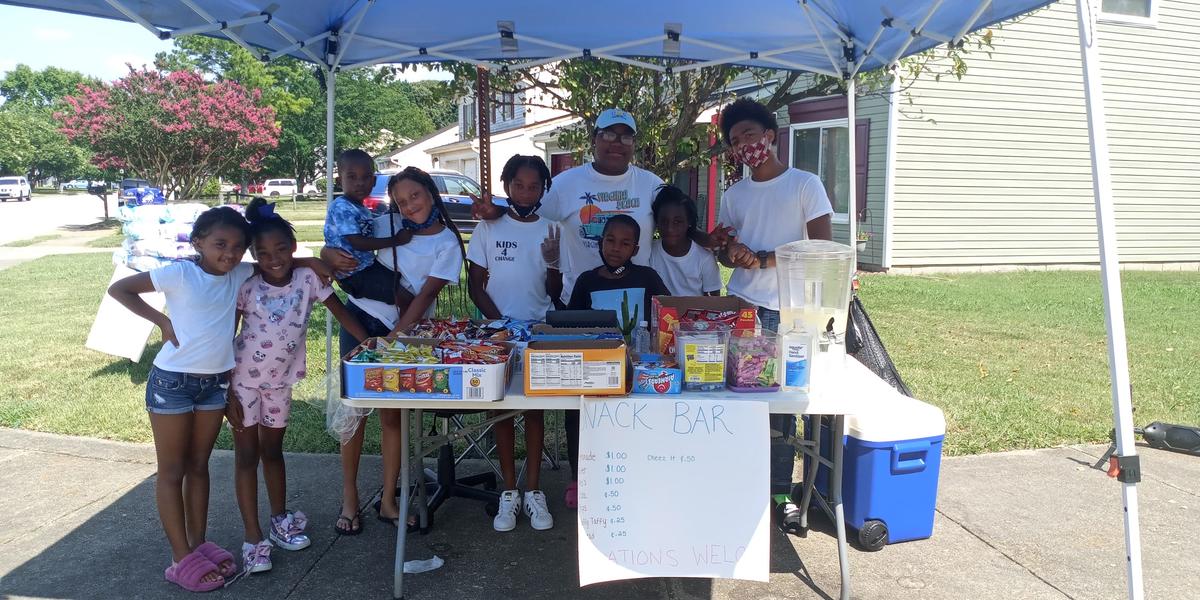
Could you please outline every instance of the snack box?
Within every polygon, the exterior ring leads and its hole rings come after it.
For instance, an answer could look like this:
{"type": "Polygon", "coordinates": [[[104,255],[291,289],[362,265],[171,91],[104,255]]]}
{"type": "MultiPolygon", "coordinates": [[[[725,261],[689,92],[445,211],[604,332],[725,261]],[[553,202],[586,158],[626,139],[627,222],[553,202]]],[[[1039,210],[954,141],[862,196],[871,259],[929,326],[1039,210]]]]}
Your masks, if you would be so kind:
{"type": "MultiPolygon", "coordinates": [[[[513,344],[505,342],[491,342],[507,347],[509,359],[502,363],[492,364],[416,364],[350,362],[350,358],[364,348],[376,348],[383,341],[394,341],[381,338],[370,338],[343,358],[343,379],[347,396],[357,398],[418,399],[435,399],[451,401],[498,401],[503,399],[511,373],[515,348],[513,344]],[[429,391],[416,391],[425,387],[424,377],[429,377],[429,391]]],[[[400,337],[396,340],[407,344],[437,346],[439,340],[400,337]]]]}
{"type": "Polygon", "coordinates": [[[623,340],[623,336],[620,330],[614,327],[558,327],[547,324],[534,325],[531,331],[531,341],[569,341],[592,340],[623,340]]]}
{"type": "Polygon", "coordinates": [[[631,359],[633,367],[632,384],[632,393],[639,394],[663,395],[668,394],[680,394],[682,390],[683,372],[671,358],[659,354],[651,353],[638,354],[631,352],[631,359]]]}
{"type": "Polygon", "coordinates": [[[627,393],[628,369],[627,348],[622,340],[576,340],[572,341],[534,341],[529,343],[524,352],[524,391],[527,396],[593,395],[623,395],[627,393]]]}
{"type": "Polygon", "coordinates": [[[754,329],[756,325],[756,309],[754,305],[734,296],[703,296],[695,297],[673,296],[654,296],[652,300],[652,317],[657,333],[657,352],[664,354],[673,354],[676,347],[674,333],[683,314],[690,309],[725,311],[734,311],[738,313],[732,327],[733,330],[754,329]]]}

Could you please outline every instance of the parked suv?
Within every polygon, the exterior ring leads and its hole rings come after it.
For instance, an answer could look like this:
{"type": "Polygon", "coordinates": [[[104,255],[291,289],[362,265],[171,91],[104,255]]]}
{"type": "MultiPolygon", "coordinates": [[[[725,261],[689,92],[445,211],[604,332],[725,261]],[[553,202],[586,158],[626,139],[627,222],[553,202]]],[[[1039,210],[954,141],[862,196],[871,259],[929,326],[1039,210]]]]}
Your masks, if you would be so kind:
{"type": "Polygon", "coordinates": [[[271,179],[266,181],[263,187],[262,193],[267,196],[295,196],[298,192],[296,180],[292,179],[271,179]]]}
{"type": "MultiPolygon", "coordinates": [[[[471,214],[472,200],[468,194],[479,196],[481,192],[479,184],[471,178],[456,171],[446,170],[431,170],[429,173],[437,186],[449,216],[458,228],[464,232],[472,232],[478,222],[471,214]]],[[[507,207],[507,198],[496,194],[493,190],[493,203],[503,207],[507,207]]]]}
{"type": "Polygon", "coordinates": [[[22,176],[6,176],[0,178],[0,201],[6,202],[9,199],[15,199],[18,201],[27,201],[31,200],[31,187],[26,177],[22,176]]]}

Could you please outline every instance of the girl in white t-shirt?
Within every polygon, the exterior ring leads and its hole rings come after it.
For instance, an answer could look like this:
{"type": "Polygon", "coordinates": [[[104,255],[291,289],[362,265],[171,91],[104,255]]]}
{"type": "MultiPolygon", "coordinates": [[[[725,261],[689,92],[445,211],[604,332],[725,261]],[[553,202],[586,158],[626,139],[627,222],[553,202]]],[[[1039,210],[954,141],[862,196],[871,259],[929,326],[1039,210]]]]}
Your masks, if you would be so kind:
{"type": "MultiPolygon", "coordinates": [[[[388,237],[403,229],[413,231],[412,240],[407,244],[378,251],[377,260],[386,267],[397,272],[402,286],[414,295],[410,303],[398,310],[396,306],[359,298],[352,300],[358,307],[381,322],[392,326],[392,333],[406,330],[418,321],[433,314],[438,293],[448,284],[457,285],[465,257],[465,251],[459,231],[450,218],[431,175],[415,167],[409,167],[390,177],[387,187],[393,211],[375,219],[374,232],[377,237],[388,237]]],[[[396,526],[399,512],[395,492],[400,469],[400,449],[405,440],[400,421],[401,410],[381,409],[383,469],[383,487],[381,500],[374,505],[379,520],[396,526]]],[[[356,534],[352,519],[357,503],[357,470],[362,447],[365,419],[358,418],[350,437],[342,438],[343,485],[343,517],[335,527],[342,534],[356,534]]]]}
{"type": "Polygon", "coordinates": [[[664,185],[659,188],[652,205],[652,210],[658,236],[652,243],[650,265],[659,275],[673,296],[719,295],[721,287],[721,279],[716,260],[712,252],[692,240],[698,236],[698,212],[695,202],[678,187],[671,185],[664,185]]]}
{"type": "MultiPolygon", "coordinates": [[[[480,222],[474,230],[468,251],[470,296],[484,317],[493,319],[503,317],[525,320],[543,320],[562,291],[562,278],[558,262],[559,230],[557,225],[536,215],[543,195],[551,186],[550,172],[541,157],[514,155],[504,166],[501,178],[508,201],[508,211],[497,220],[480,222]]],[[[533,529],[546,531],[554,524],[539,482],[544,430],[543,411],[531,410],[524,413],[526,452],[526,490],[523,497],[517,487],[514,423],[512,418],[497,422],[493,428],[505,486],[493,524],[495,531],[510,531],[516,527],[517,518],[523,507],[533,529]]]]}
{"type": "MultiPolygon", "coordinates": [[[[165,579],[189,591],[204,592],[220,588],[236,571],[231,553],[206,540],[209,488],[208,460],[227,408],[229,373],[235,366],[234,333],[237,294],[242,284],[256,272],[256,265],[241,262],[248,243],[249,225],[242,215],[231,207],[217,207],[200,214],[189,237],[199,256],[196,261],[183,261],[118,280],[109,287],[109,294],[132,312],[159,326],[164,343],[147,378],[146,405],[155,443],[157,465],[156,500],[159,517],[172,551],[172,563],[164,572],[165,579]],[[164,294],[169,316],[152,308],[139,295],[157,291],[164,294]]],[[[297,259],[296,264],[310,268],[327,281],[333,271],[316,259],[297,259]]]]}

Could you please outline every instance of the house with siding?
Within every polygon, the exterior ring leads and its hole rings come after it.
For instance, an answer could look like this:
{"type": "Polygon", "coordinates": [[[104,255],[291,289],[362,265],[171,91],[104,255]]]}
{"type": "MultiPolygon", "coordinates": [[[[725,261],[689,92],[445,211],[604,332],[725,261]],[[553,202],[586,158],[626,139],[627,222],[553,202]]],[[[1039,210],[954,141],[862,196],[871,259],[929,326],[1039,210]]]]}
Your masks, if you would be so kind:
{"type": "MultiPolygon", "coordinates": [[[[1013,267],[1067,267],[1098,264],[1090,158],[1074,1],[1061,1],[995,29],[991,57],[974,52],[963,80],[920,78],[906,91],[912,102],[885,93],[859,97],[855,125],[859,168],[855,176],[855,207],[851,209],[845,148],[848,131],[844,97],[807,100],[792,104],[779,112],[781,156],[789,163],[821,174],[835,206],[835,236],[846,242],[848,219],[856,215],[871,238],[859,258],[862,268],[894,271],[995,269],[1013,267]]],[[[1104,0],[1099,34],[1120,260],[1126,268],[1200,270],[1200,78],[1200,0],[1104,0]]]]}

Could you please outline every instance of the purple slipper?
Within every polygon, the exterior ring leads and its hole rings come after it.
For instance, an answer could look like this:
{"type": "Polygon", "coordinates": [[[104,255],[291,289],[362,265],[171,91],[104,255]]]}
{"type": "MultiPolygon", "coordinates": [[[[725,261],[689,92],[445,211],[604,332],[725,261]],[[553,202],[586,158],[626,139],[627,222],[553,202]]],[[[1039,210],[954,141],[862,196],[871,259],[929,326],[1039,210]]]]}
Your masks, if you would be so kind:
{"type": "Polygon", "coordinates": [[[199,552],[217,567],[219,574],[225,577],[229,577],[235,574],[237,569],[232,554],[210,541],[207,541],[196,548],[195,552],[199,552]],[[221,565],[228,562],[229,566],[221,569],[221,565]]]}
{"type": "Polygon", "coordinates": [[[204,577],[211,573],[218,573],[218,569],[211,561],[198,551],[194,551],[177,563],[172,565],[165,570],[164,575],[166,580],[177,585],[190,592],[208,592],[221,588],[224,584],[224,578],[222,577],[215,581],[203,581],[204,577]]]}

